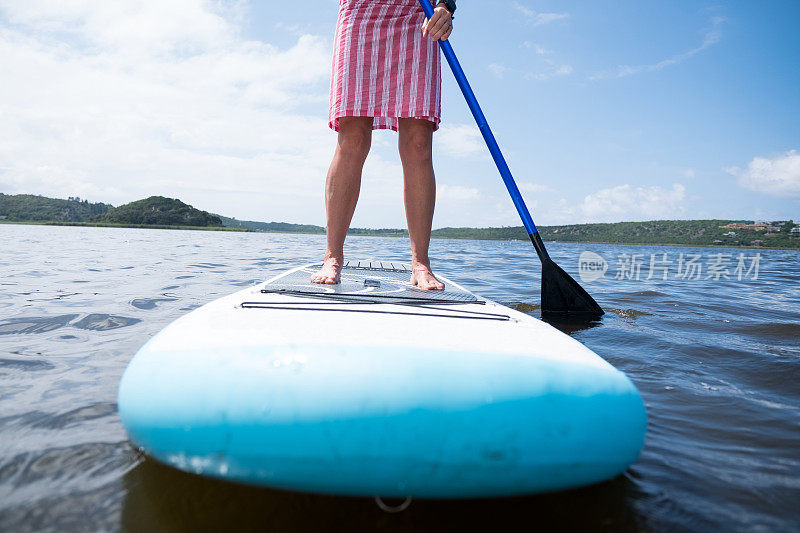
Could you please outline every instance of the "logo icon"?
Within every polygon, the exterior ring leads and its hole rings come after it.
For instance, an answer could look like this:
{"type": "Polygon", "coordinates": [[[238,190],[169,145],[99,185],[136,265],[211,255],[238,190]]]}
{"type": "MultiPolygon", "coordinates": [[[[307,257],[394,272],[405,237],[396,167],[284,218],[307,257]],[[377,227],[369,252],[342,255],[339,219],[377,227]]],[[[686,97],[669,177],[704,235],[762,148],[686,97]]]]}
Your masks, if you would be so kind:
{"type": "Polygon", "coordinates": [[[582,281],[587,283],[599,280],[604,277],[605,273],[608,269],[608,264],[604,258],[598,254],[590,251],[585,251],[580,254],[579,259],[578,272],[582,281]]]}

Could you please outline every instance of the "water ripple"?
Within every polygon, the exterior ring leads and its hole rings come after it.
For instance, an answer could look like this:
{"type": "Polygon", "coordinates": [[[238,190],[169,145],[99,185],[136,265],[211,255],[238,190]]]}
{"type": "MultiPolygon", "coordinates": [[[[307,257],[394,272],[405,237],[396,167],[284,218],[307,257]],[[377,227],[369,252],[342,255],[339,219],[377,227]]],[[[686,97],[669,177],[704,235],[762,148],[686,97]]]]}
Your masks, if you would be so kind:
{"type": "Polygon", "coordinates": [[[74,327],[87,330],[93,330],[100,331],[126,327],[141,322],[140,319],[128,317],[112,315],[101,313],[92,313],[73,324],[74,327]]]}
{"type": "Polygon", "coordinates": [[[65,326],[78,315],[73,314],[61,315],[49,317],[26,317],[9,319],[0,323],[0,335],[28,334],[43,333],[51,331],[65,326]]]}

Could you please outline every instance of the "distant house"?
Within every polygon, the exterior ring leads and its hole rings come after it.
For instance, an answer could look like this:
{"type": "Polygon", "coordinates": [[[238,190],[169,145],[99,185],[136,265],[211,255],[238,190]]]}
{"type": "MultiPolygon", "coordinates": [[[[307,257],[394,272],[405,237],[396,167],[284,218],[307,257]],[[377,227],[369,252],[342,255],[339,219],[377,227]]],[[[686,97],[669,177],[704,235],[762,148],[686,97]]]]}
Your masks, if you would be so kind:
{"type": "Polygon", "coordinates": [[[725,232],[724,236],[731,237],[735,237],[737,236],[736,232],[731,231],[726,233],[725,232]]]}
{"type": "Polygon", "coordinates": [[[750,224],[742,222],[735,222],[722,226],[722,228],[733,229],[748,229],[758,231],[762,231],[766,229],[767,225],[766,223],[757,222],[753,224],[750,224]]]}
{"type": "Polygon", "coordinates": [[[721,244],[724,242],[718,239],[714,239],[716,240],[713,240],[713,244],[721,244]]]}
{"type": "Polygon", "coordinates": [[[765,225],[765,226],[769,224],[769,222],[765,220],[757,220],[753,223],[756,225],[765,225]]]}
{"type": "Polygon", "coordinates": [[[800,226],[796,226],[796,227],[791,228],[790,233],[793,234],[800,234],[800,226]]]}
{"type": "Polygon", "coordinates": [[[781,230],[781,228],[777,226],[773,226],[772,225],[765,227],[766,233],[779,233],[781,230]]]}
{"type": "Polygon", "coordinates": [[[5,220],[7,217],[7,215],[0,215],[0,220],[5,220]]]}
{"type": "Polygon", "coordinates": [[[751,242],[752,246],[762,246],[764,243],[764,241],[762,240],[754,240],[751,242]]]}
{"type": "Polygon", "coordinates": [[[774,222],[773,225],[776,226],[783,226],[787,223],[785,222],[774,222]]]}

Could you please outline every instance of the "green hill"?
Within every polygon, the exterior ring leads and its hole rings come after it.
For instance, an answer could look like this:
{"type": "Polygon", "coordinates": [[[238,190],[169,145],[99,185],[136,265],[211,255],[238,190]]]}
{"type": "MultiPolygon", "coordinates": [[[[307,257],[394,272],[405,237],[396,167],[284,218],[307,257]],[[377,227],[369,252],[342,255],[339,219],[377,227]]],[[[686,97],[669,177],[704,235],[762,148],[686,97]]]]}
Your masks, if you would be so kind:
{"type": "Polygon", "coordinates": [[[457,228],[449,227],[437,229],[432,231],[432,237],[439,238],[470,239],[493,240],[526,240],[529,238],[527,233],[523,226],[513,227],[487,228],[479,228],[463,227],[457,228]]]}
{"type": "Polygon", "coordinates": [[[216,215],[225,227],[246,229],[252,231],[291,233],[320,234],[325,234],[325,228],[319,226],[278,222],[267,222],[247,221],[230,218],[220,215],[216,215]]]}
{"type": "Polygon", "coordinates": [[[27,194],[9,195],[0,193],[0,218],[10,221],[30,221],[83,222],[88,220],[93,216],[101,215],[114,208],[111,204],[99,203],[91,203],[76,197],[71,197],[67,200],[27,194]]]}
{"type": "MultiPolygon", "coordinates": [[[[542,237],[546,241],[630,244],[650,244],[704,246],[762,246],[767,247],[800,249],[800,235],[789,233],[794,225],[793,221],[776,221],[766,224],[771,229],[762,229],[726,227],[730,224],[753,224],[753,221],[711,220],[658,220],[656,221],[583,224],[556,226],[542,226],[538,228],[542,237]]],[[[499,240],[528,240],[527,233],[523,226],[498,228],[441,228],[432,232],[432,236],[440,238],[457,238],[499,240]]]]}
{"type": "MultiPolygon", "coordinates": [[[[764,229],[732,228],[723,226],[734,223],[753,224],[753,221],[711,220],[661,220],[657,221],[583,224],[538,227],[544,241],[632,244],[650,244],[704,246],[761,246],[766,247],[800,249],[800,235],[789,233],[793,225],[793,221],[777,221],[770,224],[780,230],[772,233],[764,229]]],[[[466,227],[456,228],[449,227],[432,230],[432,238],[495,240],[528,240],[528,235],[523,226],[479,228],[466,227]]],[[[319,226],[269,222],[241,221],[220,216],[226,226],[245,228],[256,231],[324,234],[324,228],[319,226]]],[[[409,237],[406,229],[384,229],[350,228],[348,235],[409,237]]]]}
{"type": "Polygon", "coordinates": [[[76,197],[71,197],[67,200],[27,194],[9,195],[0,193],[0,220],[11,222],[84,223],[99,224],[132,225],[188,226],[199,227],[222,227],[222,222],[219,217],[192,207],[176,199],[154,196],[114,208],[111,204],[89,202],[76,197]]]}
{"type": "Polygon", "coordinates": [[[207,212],[199,210],[177,199],[173,199],[160,196],[151,196],[151,197],[125,204],[98,216],[92,217],[89,221],[100,223],[140,225],[193,226],[201,227],[216,226],[223,226],[220,218],[207,212]]]}
{"type": "MultiPolygon", "coordinates": [[[[325,228],[317,225],[299,224],[280,222],[264,222],[241,220],[225,217],[221,215],[215,215],[220,218],[224,226],[234,228],[239,228],[254,231],[285,233],[320,234],[325,234],[325,228]]],[[[380,229],[358,228],[349,228],[348,235],[373,236],[408,236],[407,229],[380,229]]]]}

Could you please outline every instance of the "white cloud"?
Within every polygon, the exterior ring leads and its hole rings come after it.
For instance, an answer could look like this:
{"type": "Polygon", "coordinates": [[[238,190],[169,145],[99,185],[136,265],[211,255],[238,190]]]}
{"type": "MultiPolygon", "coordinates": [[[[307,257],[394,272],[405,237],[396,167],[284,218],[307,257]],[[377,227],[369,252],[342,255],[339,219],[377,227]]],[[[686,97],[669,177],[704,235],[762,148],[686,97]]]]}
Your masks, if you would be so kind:
{"type": "Polygon", "coordinates": [[[573,71],[572,65],[566,64],[561,64],[549,56],[554,54],[553,50],[549,50],[538,44],[528,41],[524,41],[519,48],[532,49],[540,57],[538,61],[543,64],[543,68],[536,72],[529,70],[516,70],[501,64],[495,63],[489,65],[489,69],[496,78],[503,78],[507,72],[514,72],[520,75],[524,79],[545,81],[553,78],[570,75],[573,71]]]}
{"type": "Polygon", "coordinates": [[[502,78],[505,72],[510,71],[509,67],[496,63],[491,63],[488,67],[489,71],[497,78],[502,78]]]}
{"type": "Polygon", "coordinates": [[[531,49],[538,55],[546,55],[554,53],[552,50],[549,50],[538,44],[528,41],[524,41],[520,46],[520,48],[531,49]]]}
{"type": "Polygon", "coordinates": [[[651,64],[630,66],[632,65],[619,65],[616,70],[593,75],[588,78],[594,80],[613,78],[620,78],[644,72],[649,72],[658,71],[666,67],[680,63],[692,57],[720,41],[722,36],[721,27],[726,18],[718,16],[711,19],[711,29],[706,32],[702,43],[698,46],[685,52],[663,60],[651,64]]]}
{"type": "Polygon", "coordinates": [[[737,177],[739,185],[745,188],[780,197],[800,197],[800,156],[796,149],[769,157],[756,157],[751,161],[746,169],[736,167],[725,169],[731,174],[737,177]]]}
{"type": "Polygon", "coordinates": [[[282,48],[240,37],[243,4],[178,1],[149,2],[89,0],[57,2],[0,0],[0,19],[8,22],[0,31],[0,117],[0,189],[7,193],[25,192],[59,197],[76,196],[119,204],[155,193],[178,197],[201,208],[235,216],[300,221],[321,220],[322,184],[335,142],[325,122],[330,64],[329,41],[312,35],[301,35],[292,46],[282,48]]]}
{"type": "Polygon", "coordinates": [[[437,184],[437,201],[441,200],[445,202],[463,202],[475,200],[481,197],[477,188],[471,188],[458,185],[437,184]]]}
{"type": "Polygon", "coordinates": [[[541,184],[530,182],[519,182],[518,187],[521,191],[525,192],[529,192],[535,194],[547,192],[555,192],[555,189],[549,186],[541,184]]]}
{"type": "Polygon", "coordinates": [[[534,44],[534,48],[535,52],[539,55],[545,55],[552,54],[553,52],[537,44],[534,44]]]}
{"type": "Polygon", "coordinates": [[[553,59],[543,59],[546,65],[544,71],[537,72],[517,70],[500,64],[494,63],[490,64],[488,68],[494,77],[501,79],[509,72],[519,75],[524,79],[529,80],[536,80],[545,81],[553,78],[570,75],[573,71],[572,66],[567,64],[557,64],[553,59]]]}
{"type": "Polygon", "coordinates": [[[538,26],[565,19],[569,17],[569,13],[543,13],[533,10],[518,2],[513,2],[512,6],[519,12],[525,16],[534,26],[538,26]]]}
{"type": "Polygon", "coordinates": [[[67,36],[79,38],[82,43],[88,46],[123,48],[129,51],[159,50],[163,52],[177,52],[186,53],[206,51],[210,48],[223,46],[235,39],[236,29],[228,20],[240,14],[241,3],[235,2],[215,11],[210,3],[181,0],[154,2],[142,0],[116,1],[112,2],[71,0],[58,2],[43,0],[27,0],[23,2],[4,0],[0,6],[10,22],[32,29],[52,37],[67,36]]]}
{"type": "Polygon", "coordinates": [[[435,134],[435,139],[434,146],[444,154],[455,157],[462,157],[485,152],[486,148],[483,138],[478,128],[474,125],[456,125],[442,124],[440,128],[435,134]]]}
{"type": "Polygon", "coordinates": [[[646,187],[642,186],[634,187],[629,184],[603,189],[585,196],[582,202],[575,203],[563,198],[554,203],[547,204],[551,207],[543,217],[543,223],[547,224],[630,221],[680,218],[685,211],[686,187],[677,183],[670,188],[655,186],[646,187]]]}
{"type": "Polygon", "coordinates": [[[593,220],[613,219],[618,220],[627,220],[665,218],[674,218],[683,212],[686,190],[684,185],[675,183],[671,188],[666,189],[659,186],[641,187],[633,187],[627,184],[601,190],[593,194],[587,195],[579,206],[580,213],[588,219],[593,220]]]}
{"type": "Polygon", "coordinates": [[[567,64],[557,65],[553,62],[547,61],[551,65],[550,69],[544,72],[532,73],[526,73],[525,78],[530,80],[531,78],[543,81],[558,77],[567,76],[573,72],[572,66],[567,64]]]}

